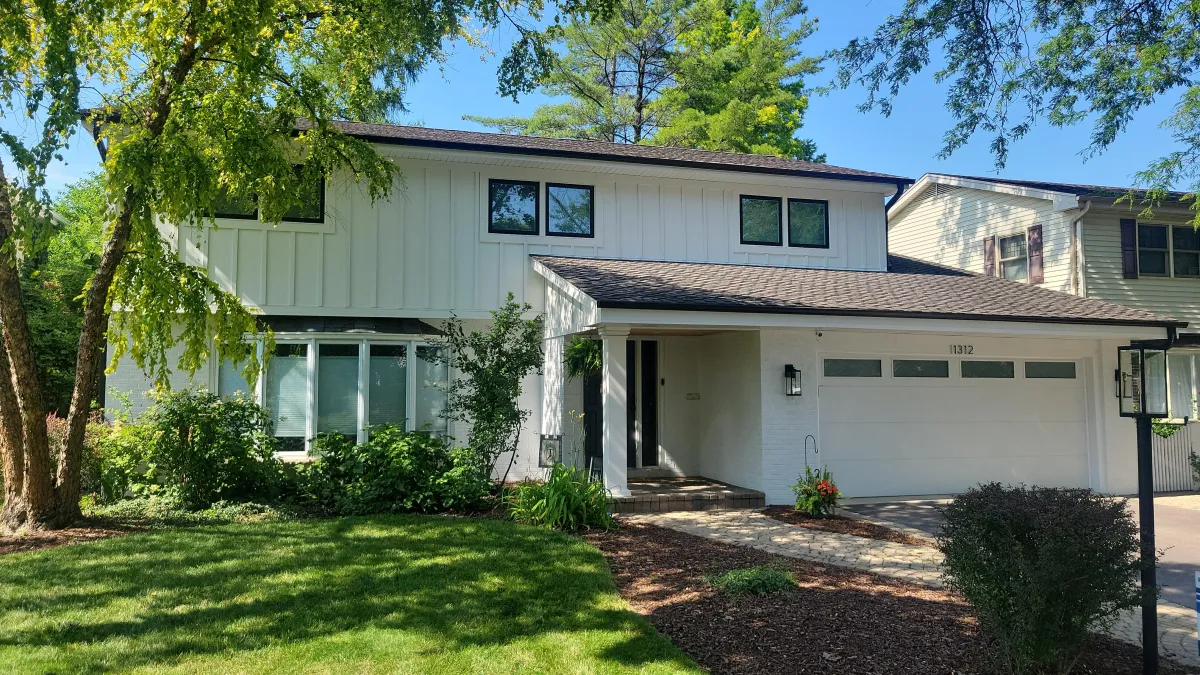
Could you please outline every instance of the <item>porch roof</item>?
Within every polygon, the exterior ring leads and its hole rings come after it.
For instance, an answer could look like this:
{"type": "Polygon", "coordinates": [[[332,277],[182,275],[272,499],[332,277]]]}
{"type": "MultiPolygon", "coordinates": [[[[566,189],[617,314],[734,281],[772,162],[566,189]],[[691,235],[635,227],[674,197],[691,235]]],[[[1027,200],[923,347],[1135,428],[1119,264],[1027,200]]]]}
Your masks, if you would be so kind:
{"type": "Polygon", "coordinates": [[[578,258],[532,255],[533,260],[593,300],[598,308],[798,314],[1142,326],[1181,327],[1188,325],[1173,318],[1094,299],[1088,299],[1025,284],[960,271],[889,254],[889,271],[853,271],[728,264],[578,258]]]}

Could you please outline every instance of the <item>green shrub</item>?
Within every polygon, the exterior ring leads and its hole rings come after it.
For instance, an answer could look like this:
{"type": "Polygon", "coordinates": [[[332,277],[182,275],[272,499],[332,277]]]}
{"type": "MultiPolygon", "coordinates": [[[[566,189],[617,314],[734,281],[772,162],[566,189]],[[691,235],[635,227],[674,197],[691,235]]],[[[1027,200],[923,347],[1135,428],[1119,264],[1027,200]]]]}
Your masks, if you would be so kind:
{"type": "Polygon", "coordinates": [[[796,580],[791,570],[778,566],[767,565],[733,570],[706,578],[706,580],[717,589],[733,595],[755,595],[764,596],[790,592],[796,589],[796,580]]]}
{"type": "Polygon", "coordinates": [[[269,433],[269,416],[258,403],[242,397],[224,398],[203,390],[180,390],[152,394],[156,403],[134,422],[117,421],[97,437],[97,451],[100,467],[95,476],[101,485],[106,502],[131,494],[143,497],[170,493],[188,509],[202,509],[221,501],[236,502],[273,501],[283,490],[283,464],[274,454],[275,440],[269,433]]]}
{"type": "Polygon", "coordinates": [[[468,449],[453,449],[446,440],[422,431],[407,432],[395,426],[385,425],[371,428],[370,440],[359,445],[340,435],[321,435],[314,441],[314,453],[319,457],[312,465],[296,470],[300,491],[300,500],[333,513],[350,515],[391,512],[435,512],[449,510],[471,511],[480,507],[492,488],[482,461],[468,449]]]}
{"type": "Polygon", "coordinates": [[[840,492],[835,484],[829,471],[814,471],[806,465],[804,476],[795,484],[789,487],[796,495],[795,510],[804,512],[813,517],[822,517],[833,514],[836,510],[840,497],[840,492]]]}
{"type": "Polygon", "coordinates": [[[1200,485],[1200,455],[1193,452],[1190,455],[1190,461],[1192,469],[1194,482],[1200,485]]]}
{"type": "Polygon", "coordinates": [[[1013,673],[1067,672],[1086,644],[1091,631],[1106,629],[1120,611],[1140,605],[1138,579],[1141,568],[1136,525],[1123,500],[1114,500],[1080,489],[1006,487],[993,483],[971,490],[953,500],[946,508],[938,545],[945,555],[944,574],[950,587],[960,592],[975,607],[983,629],[992,636],[1013,673]]]}
{"type": "Polygon", "coordinates": [[[617,525],[608,505],[608,495],[602,483],[591,480],[585,471],[559,462],[554,464],[545,482],[527,481],[506,491],[505,500],[511,517],[518,522],[564,530],[573,531],[594,527],[606,530],[612,529],[617,525]]]}

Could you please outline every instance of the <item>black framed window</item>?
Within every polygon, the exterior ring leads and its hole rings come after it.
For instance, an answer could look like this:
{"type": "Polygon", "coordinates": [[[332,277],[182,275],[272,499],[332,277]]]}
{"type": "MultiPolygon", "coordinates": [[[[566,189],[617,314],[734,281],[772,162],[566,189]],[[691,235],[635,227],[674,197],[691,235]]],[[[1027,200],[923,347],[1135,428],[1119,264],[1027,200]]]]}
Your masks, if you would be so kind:
{"type": "Polygon", "coordinates": [[[829,216],[828,202],[823,200],[794,199],[788,198],[788,245],[794,247],[819,248],[829,248],[829,216]]]}
{"type": "Polygon", "coordinates": [[[222,188],[212,204],[212,210],[214,217],[221,218],[244,219],[258,219],[257,200],[252,196],[242,197],[233,195],[222,188]]]}
{"type": "Polygon", "coordinates": [[[489,190],[488,232],[494,233],[530,235],[539,235],[538,213],[539,183],[535,182],[489,179],[489,190]]]}
{"type": "Polygon", "coordinates": [[[1139,269],[1140,275],[1159,276],[1168,276],[1170,272],[1168,265],[1168,230],[1166,225],[1138,224],[1138,249],[1139,269]]]}
{"type": "Polygon", "coordinates": [[[546,183],[546,218],[548,235],[574,237],[594,237],[594,186],[546,183]]]}
{"type": "Polygon", "coordinates": [[[294,169],[301,182],[300,201],[288,209],[282,218],[283,221],[296,222],[323,222],[325,214],[325,183],[323,174],[317,174],[316,180],[304,180],[302,167],[297,165],[294,169]]]}
{"type": "Polygon", "coordinates": [[[1172,228],[1173,246],[1173,263],[1174,277],[1200,277],[1200,231],[1190,226],[1176,226],[1172,228]]]}
{"type": "Polygon", "coordinates": [[[741,244],[768,245],[778,246],[782,244],[782,198],[776,197],[742,195],[740,199],[741,244]]]}

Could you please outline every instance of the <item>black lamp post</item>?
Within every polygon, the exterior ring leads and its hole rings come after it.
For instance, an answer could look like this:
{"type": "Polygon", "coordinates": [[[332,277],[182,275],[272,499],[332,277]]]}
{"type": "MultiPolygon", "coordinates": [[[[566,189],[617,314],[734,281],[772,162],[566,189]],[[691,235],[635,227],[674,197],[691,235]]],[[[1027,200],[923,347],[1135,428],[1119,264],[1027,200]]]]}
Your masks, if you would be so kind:
{"type": "Polygon", "coordinates": [[[1118,393],[1121,416],[1136,418],[1137,428],[1139,521],[1142,568],[1142,586],[1143,672],[1148,675],[1158,673],[1157,587],[1155,553],[1151,419],[1168,417],[1167,374],[1167,352],[1168,342],[1160,346],[1150,346],[1150,342],[1118,348],[1118,393]]]}

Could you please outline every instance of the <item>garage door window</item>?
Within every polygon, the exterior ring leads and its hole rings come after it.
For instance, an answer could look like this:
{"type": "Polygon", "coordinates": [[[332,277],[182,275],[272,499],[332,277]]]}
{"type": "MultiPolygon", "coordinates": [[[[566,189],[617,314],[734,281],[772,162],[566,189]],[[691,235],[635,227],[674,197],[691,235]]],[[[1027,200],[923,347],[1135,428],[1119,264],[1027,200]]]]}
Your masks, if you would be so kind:
{"type": "Polygon", "coordinates": [[[882,362],[878,359],[824,359],[824,376],[829,377],[864,377],[877,378],[882,377],[882,362]]]}
{"type": "Polygon", "coordinates": [[[1025,377],[1028,379],[1076,379],[1076,364],[1073,362],[1040,362],[1030,361],[1025,363],[1025,377]]]}
{"type": "Polygon", "coordinates": [[[907,360],[895,359],[893,363],[893,377],[904,378],[949,378],[949,362],[944,360],[907,360]]]}
{"type": "Polygon", "coordinates": [[[961,374],[963,378],[996,379],[1013,379],[1015,375],[1015,364],[1011,361],[968,361],[964,360],[961,364],[961,374]]]}

